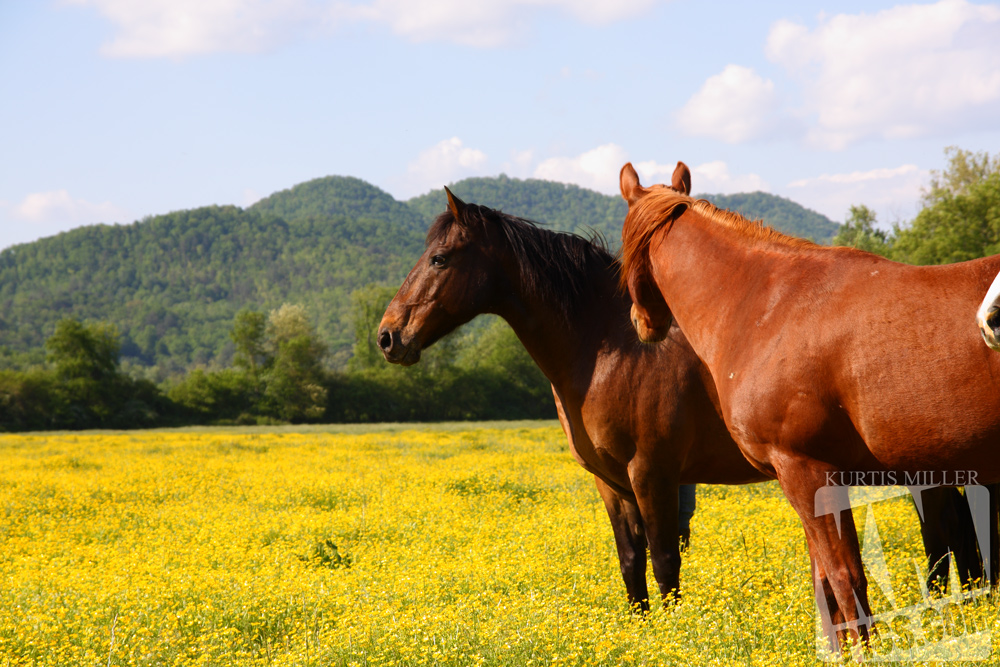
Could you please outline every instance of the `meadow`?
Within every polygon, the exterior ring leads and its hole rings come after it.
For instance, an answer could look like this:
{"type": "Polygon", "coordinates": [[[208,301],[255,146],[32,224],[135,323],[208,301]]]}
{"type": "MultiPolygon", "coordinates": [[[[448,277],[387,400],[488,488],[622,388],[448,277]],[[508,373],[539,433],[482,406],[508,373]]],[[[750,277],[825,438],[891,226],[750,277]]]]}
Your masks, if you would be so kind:
{"type": "MultiPolygon", "coordinates": [[[[683,555],[681,604],[640,616],[628,610],[609,523],[591,477],[571,459],[561,429],[553,422],[324,428],[292,427],[1,435],[0,448],[0,665],[816,665],[816,619],[805,540],[798,520],[774,482],[741,487],[700,486],[690,549],[683,555]]],[[[923,559],[912,503],[898,498],[879,507],[878,527],[897,607],[920,601],[914,559],[923,559]]],[[[997,601],[981,598],[935,624],[911,630],[909,640],[954,644],[976,631],[998,652],[997,601]]],[[[871,515],[855,512],[861,535],[871,515]]],[[[878,609],[891,604],[876,592],[872,600],[878,609]]]]}

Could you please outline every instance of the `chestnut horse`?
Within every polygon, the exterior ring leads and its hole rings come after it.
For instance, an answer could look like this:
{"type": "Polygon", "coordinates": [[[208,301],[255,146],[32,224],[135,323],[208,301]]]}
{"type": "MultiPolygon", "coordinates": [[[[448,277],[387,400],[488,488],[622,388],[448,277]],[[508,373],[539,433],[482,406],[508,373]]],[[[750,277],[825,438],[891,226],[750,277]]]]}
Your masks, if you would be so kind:
{"type": "MultiPolygon", "coordinates": [[[[671,329],[665,341],[654,345],[640,343],[627,318],[630,303],[618,287],[618,264],[606,250],[579,237],[539,229],[532,223],[474,204],[466,204],[448,191],[449,210],[439,216],[427,235],[427,248],[387,308],[376,338],[387,361],[408,365],[418,362],[422,349],[481,313],[493,313],[505,318],[551,383],[559,418],[576,461],[593,474],[613,528],[621,570],[630,603],[648,608],[645,572],[647,542],[657,584],[664,600],[679,587],[680,551],[678,547],[678,484],[695,482],[737,484],[769,479],[746,462],[718,414],[713,382],[679,330],[671,329]]],[[[958,518],[941,521],[941,517],[959,516],[962,508],[943,495],[924,508],[932,526],[942,523],[960,525],[958,518]]],[[[948,544],[962,544],[962,536],[939,536],[929,531],[932,564],[948,552],[948,544]]],[[[688,191],[691,182],[675,184],[688,191]]]]}
{"type": "Polygon", "coordinates": [[[994,350],[1000,350],[1000,273],[998,273],[977,311],[976,320],[987,346],[994,350]]]}
{"type": "MultiPolygon", "coordinates": [[[[847,491],[843,480],[864,485],[891,478],[920,480],[915,484],[982,484],[1000,480],[1000,357],[984,347],[968,324],[989,284],[1000,268],[1000,256],[943,266],[918,267],[899,264],[857,249],[825,247],[787,236],[664,187],[643,188],[630,163],[621,171],[621,192],[630,207],[622,231],[623,280],[633,298],[632,321],[641,339],[655,341],[666,336],[674,319],[714,378],[723,416],[740,449],[759,471],[776,477],[803,524],[812,561],[818,601],[840,610],[829,620],[865,639],[871,612],[852,512],[817,506],[817,500],[834,498],[843,509],[847,491]]],[[[689,172],[680,162],[674,180],[689,172]]]]}

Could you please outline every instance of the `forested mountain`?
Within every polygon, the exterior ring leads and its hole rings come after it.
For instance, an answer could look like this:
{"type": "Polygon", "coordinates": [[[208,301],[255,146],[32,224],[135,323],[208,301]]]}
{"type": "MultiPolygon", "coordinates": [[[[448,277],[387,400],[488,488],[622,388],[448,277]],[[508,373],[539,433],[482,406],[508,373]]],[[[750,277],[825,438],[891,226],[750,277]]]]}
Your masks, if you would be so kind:
{"type": "MultiPolygon", "coordinates": [[[[331,350],[330,363],[339,368],[346,363],[354,337],[348,321],[351,292],[372,282],[397,287],[422,250],[427,226],[446,207],[443,188],[403,203],[356,177],[325,177],[274,194],[248,208],[212,206],[151,217],[129,225],[93,225],[0,251],[0,367],[42,362],[44,342],[55,330],[57,321],[65,317],[112,322],[123,334],[121,352],[127,367],[145,366],[154,379],[180,374],[197,365],[229,365],[234,348],[228,334],[237,311],[247,307],[264,312],[286,303],[302,304],[331,350]]],[[[459,197],[584,236],[595,230],[616,246],[625,212],[623,200],[570,185],[504,177],[464,179],[450,187],[459,197]]],[[[827,241],[838,225],[789,201],[760,193],[711,198],[791,233],[827,241]]]]}
{"type": "Polygon", "coordinates": [[[201,364],[228,363],[233,348],[228,333],[236,312],[243,306],[265,311],[287,302],[303,304],[316,323],[318,332],[334,351],[334,360],[343,363],[354,338],[347,322],[350,292],[371,282],[399,282],[423,247],[423,230],[410,210],[378,189],[354,179],[327,179],[325,186],[296,202],[280,193],[272,198],[295,218],[290,221],[253,208],[208,207],[158,216],[125,226],[95,225],[0,251],[0,345],[15,353],[32,350],[41,356],[41,347],[61,317],[111,321],[123,332],[122,355],[126,362],[159,367],[159,378],[201,364]],[[330,203],[340,199],[353,216],[339,212],[323,215],[318,211],[337,211],[330,203]],[[400,222],[396,212],[410,217],[400,222]]]}
{"type": "MultiPolygon", "coordinates": [[[[501,175],[494,178],[471,178],[460,181],[449,186],[453,193],[468,203],[474,203],[502,210],[506,213],[545,224],[547,228],[576,233],[586,237],[593,231],[603,235],[611,243],[618,239],[627,208],[621,197],[613,197],[572,185],[534,179],[522,180],[501,175]]],[[[411,208],[419,212],[425,221],[431,221],[447,207],[446,194],[442,188],[407,201],[411,208]]]]}
{"type": "MultiPolygon", "coordinates": [[[[544,221],[549,228],[587,236],[593,231],[603,235],[614,248],[619,244],[621,226],[628,208],[621,197],[605,195],[577,186],[533,179],[519,180],[502,175],[494,178],[469,178],[448,186],[454,193],[465,201],[501,209],[505,212],[536,221],[544,221]]],[[[717,206],[738,212],[749,218],[758,219],[788,234],[809,238],[822,243],[828,242],[837,232],[840,225],[819,214],[785,198],[761,192],[732,195],[694,195],[708,200],[717,206]]],[[[409,205],[421,213],[425,220],[430,221],[446,208],[445,192],[441,189],[409,200],[409,205]]]]}
{"type": "Polygon", "coordinates": [[[249,210],[272,214],[289,222],[302,219],[320,219],[342,216],[352,219],[366,219],[388,221],[402,229],[422,231],[426,228],[420,215],[405,203],[397,201],[389,194],[355,177],[330,176],[312,180],[273,194],[252,205],[249,210]]]}

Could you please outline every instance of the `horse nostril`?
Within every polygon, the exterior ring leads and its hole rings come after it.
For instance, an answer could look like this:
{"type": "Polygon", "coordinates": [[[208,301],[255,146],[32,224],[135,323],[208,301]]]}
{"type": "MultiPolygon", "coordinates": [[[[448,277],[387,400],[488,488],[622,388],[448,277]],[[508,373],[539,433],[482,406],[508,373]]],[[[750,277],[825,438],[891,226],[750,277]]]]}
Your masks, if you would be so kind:
{"type": "Polygon", "coordinates": [[[391,349],[392,345],[392,338],[391,334],[387,331],[382,331],[378,338],[378,344],[381,350],[387,352],[391,349]]]}

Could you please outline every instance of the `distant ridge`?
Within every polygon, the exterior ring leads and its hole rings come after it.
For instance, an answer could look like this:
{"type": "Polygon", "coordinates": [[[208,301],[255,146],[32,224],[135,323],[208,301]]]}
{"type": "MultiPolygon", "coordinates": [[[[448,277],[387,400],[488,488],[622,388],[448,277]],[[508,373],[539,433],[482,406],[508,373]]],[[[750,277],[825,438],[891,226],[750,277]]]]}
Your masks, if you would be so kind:
{"type": "Polygon", "coordinates": [[[247,209],[271,214],[290,222],[303,219],[340,216],[391,221],[403,227],[417,229],[423,226],[421,218],[407,204],[398,201],[381,189],[358,178],[346,176],[329,176],[311,180],[273,194],[253,204],[247,209]]]}
{"type": "MultiPolygon", "coordinates": [[[[543,223],[552,229],[586,235],[597,231],[614,247],[618,246],[621,228],[627,209],[622,197],[607,195],[573,185],[534,179],[523,180],[502,175],[488,178],[469,178],[450,184],[449,188],[463,200],[499,209],[514,215],[543,223]]],[[[839,224],[786,198],[758,191],[753,193],[726,195],[699,194],[694,196],[709,200],[717,206],[735,211],[753,219],[759,219],[782,232],[811,239],[821,243],[828,243],[839,230],[839,224]]],[[[407,203],[421,214],[425,222],[431,221],[446,208],[446,196],[442,188],[411,199],[407,203]]]]}
{"type": "MultiPolygon", "coordinates": [[[[150,217],[128,225],[92,225],[0,251],[0,369],[44,362],[44,341],[63,317],[112,322],[122,331],[122,352],[126,365],[157,380],[179,375],[199,365],[229,365],[234,350],[228,334],[236,311],[246,307],[265,312],[287,302],[303,304],[332,351],[332,364],[345,364],[354,338],[350,324],[351,292],[372,282],[397,287],[422,252],[427,227],[447,206],[443,188],[403,202],[361,179],[329,175],[277,192],[245,209],[234,206],[209,206],[150,217]]],[[[501,177],[464,179],[449,186],[460,198],[545,224],[548,228],[588,235],[597,232],[616,248],[626,207],[621,198],[562,183],[501,177]]],[[[786,232],[828,242],[839,226],[787,199],[761,193],[706,197],[719,205],[762,220],[786,232]]]]}
{"type": "MultiPolygon", "coordinates": [[[[620,197],[611,197],[579,186],[535,179],[522,180],[502,175],[496,177],[468,178],[449,185],[450,189],[464,201],[502,210],[506,213],[539,222],[551,229],[576,233],[586,236],[592,230],[600,233],[612,241],[618,236],[627,210],[625,203],[620,197]]],[[[446,208],[447,202],[443,187],[407,201],[409,206],[419,212],[425,221],[431,221],[446,208]]]]}

